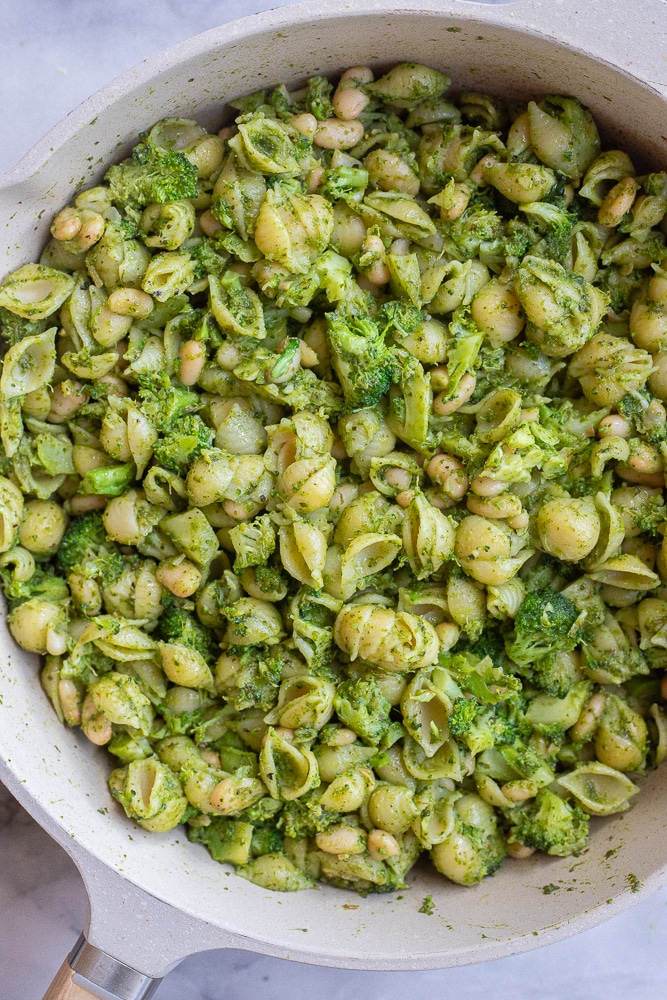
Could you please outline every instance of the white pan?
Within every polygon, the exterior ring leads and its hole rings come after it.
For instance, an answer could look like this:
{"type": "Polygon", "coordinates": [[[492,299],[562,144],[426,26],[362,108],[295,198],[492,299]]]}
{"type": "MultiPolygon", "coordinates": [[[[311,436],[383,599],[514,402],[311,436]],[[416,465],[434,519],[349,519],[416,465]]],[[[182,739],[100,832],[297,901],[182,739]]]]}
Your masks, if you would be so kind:
{"type": "MultiPolygon", "coordinates": [[[[427,969],[484,961],[553,942],[609,918],[667,881],[667,767],[643,780],[644,790],[628,813],[596,823],[590,849],[579,859],[548,859],[508,862],[497,875],[474,888],[457,887],[423,868],[404,893],[364,898],[328,887],[291,894],[270,893],[214,863],[204,849],[188,843],[182,829],[164,835],[146,834],[126,820],[107,794],[108,761],[105,754],[59,724],[39,686],[36,659],[17,649],[3,629],[0,665],[0,777],[36,820],[68,851],[82,873],[90,898],[90,915],[79,950],[65,964],[47,995],[50,1000],[137,1000],[151,995],[158,980],[185,956],[207,949],[234,947],[307,962],[358,969],[427,969]],[[436,911],[429,917],[418,911],[425,896],[432,895],[436,911]],[[550,882],[564,890],[545,895],[542,888],[550,882]]],[[[591,108],[609,143],[633,150],[640,163],[666,166],[667,158],[667,64],[660,50],[667,23],[665,0],[534,0],[494,7],[460,0],[403,0],[397,6],[377,0],[329,0],[260,14],[200,35],[127,73],[70,114],[0,184],[0,217],[3,221],[0,274],[38,256],[52,216],[79,183],[95,183],[105,163],[124,154],[139,131],[165,115],[196,116],[209,127],[219,123],[224,99],[270,85],[357,64],[417,60],[450,72],[455,86],[525,98],[554,92],[575,94],[591,108]]]]}

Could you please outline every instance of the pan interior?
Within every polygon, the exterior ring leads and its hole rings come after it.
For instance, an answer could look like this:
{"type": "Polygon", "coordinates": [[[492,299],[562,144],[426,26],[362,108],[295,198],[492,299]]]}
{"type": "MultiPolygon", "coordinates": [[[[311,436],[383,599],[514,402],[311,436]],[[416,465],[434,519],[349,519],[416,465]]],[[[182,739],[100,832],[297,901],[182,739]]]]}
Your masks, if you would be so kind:
{"type": "MultiPolygon", "coordinates": [[[[509,861],[497,875],[471,890],[450,884],[423,865],[403,893],[365,898],[332,887],[286,895],[267,892],[213,863],[203,848],[188,844],[182,829],[166,835],[148,834],[128,822],[108,796],[106,780],[110,767],[105,754],[59,724],[38,684],[36,659],[16,648],[3,628],[0,667],[0,761],[12,789],[62,843],[73,842],[147,892],[220,930],[220,944],[232,943],[286,957],[361,968],[428,968],[478,961],[537,946],[594,924],[635,899],[637,887],[655,888],[661,882],[666,860],[667,768],[644,779],[645,789],[628,814],[596,822],[590,848],[580,858],[509,861]],[[435,904],[431,916],[419,911],[427,894],[435,904]]],[[[612,67],[541,37],[485,21],[477,8],[457,17],[432,11],[346,11],[313,18],[301,8],[281,12],[265,27],[262,18],[213,31],[178,49],[176,55],[131,74],[85,106],[37,148],[29,165],[34,172],[0,194],[6,228],[0,255],[2,274],[38,254],[53,212],[68,200],[74,187],[94,182],[107,161],[120,158],[138,132],[166,114],[196,117],[210,127],[224,120],[224,100],[259,88],[357,64],[385,65],[404,60],[420,61],[451,73],[454,89],[484,90],[517,98],[571,91],[591,108],[609,144],[632,150],[640,163],[659,164],[664,154],[664,98],[612,67]]]]}

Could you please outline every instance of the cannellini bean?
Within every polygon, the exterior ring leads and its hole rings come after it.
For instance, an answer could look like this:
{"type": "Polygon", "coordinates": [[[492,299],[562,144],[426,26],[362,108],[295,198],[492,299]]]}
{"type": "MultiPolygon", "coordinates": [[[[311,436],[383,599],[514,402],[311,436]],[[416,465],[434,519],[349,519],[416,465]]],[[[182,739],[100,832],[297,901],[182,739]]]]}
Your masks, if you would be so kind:
{"type": "Polygon", "coordinates": [[[326,149],[348,149],[357,145],[364,137],[364,125],[357,120],[346,121],[336,118],[330,118],[319,125],[313,141],[316,146],[326,149]]]}
{"type": "Polygon", "coordinates": [[[400,854],[400,846],[396,838],[391,834],[384,830],[376,828],[369,832],[367,840],[369,854],[375,861],[380,861],[390,857],[394,857],[400,854]]]}
{"type": "Polygon", "coordinates": [[[473,394],[476,386],[476,378],[467,372],[461,378],[455,394],[451,399],[447,392],[442,392],[435,397],[433,404],[433,409],[436,414],[443,416],[451,415],[469,400],[473,394]]]}
{"type": "Polygon", "coordinates": [[[75,208],[67,207],[60,211],[55,217],[51,226],[51,234],[57,241],[68,241],[77,236],[82,226],[82,221],[80,215],[75,208]]]}
{"type": "Polygon", "coordinates": [[[512,858],[518,860],[523,860],[529,858],[534,854],[536,849],[517,842],[511,841],[507,843],[507,854],[512,858]]]}
{"type": "Polygon", "coordinates": [[[409,489],[411,490],[405,490],[398,493],[395,499],[397,504],[403,508],[407,508],[414,498],[416,494],[415,490],[409,489]]]}
{"type": "Polygon", "coordinates": [[[81,720],[81,697],[75,682],[68,678],[60,678],[58,682],[58,696],[65,719],[68,725],[79,725],[81,720]]]}
{"type": "Polygon", "coordinates": [[[177,597],[184,598],[192,596],[198,589],[202,581],[202,575],[196,565],[186,559],[179,561],[166,561],[159,566],[155,574],[157,581],[177,597]]]}
{"type": "Polygon", "coordinates": [[[602,419],[598,426],[598,437],[602,438],[611,436],[625,438],[631,437],[633,430],[632,426],[628,420],[619,414],[610,414],[602,419]]]}
{"type": "Polygon", "coordinates": [[[180,364],[179,373],[179,378],[182,384],[188,386],[194,385],[197,381],[206,363],[206,353],[204,345],[200,342],[195,340],[188,340],[181,347],[179,351],[180,364]]]}
{"type": "Polygon", "coordinates": [[[426,466],[427,473],[433,482],[438,483],[448,497],[454,500],[459,500],[467,493],[469,483],[462,463],[454,457],[448,454],[441,454],[433,457],[426,466]]]}
{"type": "Polygon", "coordinates": [[[306,180],[308,194],[312,194],[316,192],[322,183],[325,171],[323,167],[318,166],[308,172],[306,180]]]}
{"type": "Polygon", "coordinates": [[[319,363],[319,357],[315,350],[307,344],[304,340],[300,340],[299,345],[300,363],[303,368],[311,368],[317,366],[319,363]]]}
{"type": "Polygon", "coordinates": [[[336,729],[329,739],[329,745],[334,746],[345,746],[350,745],[356,741],[357,737],[356,733],[352,730],[348,728],[342,727],[343,728],[336,729]]]}
{"type": "Polygon", "coordinates": [[[210,210],[206,210],[199,218],[199,224],[202,231],[206,236],[210,237],[223,228],[221,223],[213,216],[210,210]]]}
{"type": "Polygon", "coordinates": [[[366,849],[366,837],[363,830],[359,828],[340,826],[318,833],[315,839],[317,847],[324,852],[336,855],[357,854],[363,853],[366,849]]]}
{"type": "Polygon", "coordinates": [[[237,346],[232,343],[226,343],[219,348],[216,354],[216,359],[218,366],[224,370],[231,371],[241,363],[242,356],[237,346]]]}
{"type": "Polygon", "coordinates": [[[506,799],[512,802],[520,802],[534,797],[538,789],[534,782],[527,779],[518,779],[501,785],[501,790],[506,799]]]}
{"type": "Polygon", "coordinates": [[[482,498],[472,494],[468,496],[467,507],[472,513],[489,518],[498,518],[505,519],[514,518],[521,514],[522,506],[520,498],[514,494],[506,493],[494,498],[482,498]]]}
{"type": "Polygon", "coordinates": [[[345,70],[340,77],[340,83],[351,81],[356,84],[367,84],[373,82],[374,78],[373,70],[366,66],[353,66],[345,70]]]}
{"type": "Polygon", "coordinates": [[[335,115],[339,118],[346,121],[351,121],[357,119],[369,102],[369,98],[359,89],[355,87],[343,88],[339,85],[332,99],[332,103],[335,115]]]}
{"type": "Polygon", "coordinates": [[[92,511],[105,509],[108,503],[108,498],[100,495],[91,494],[89,495],[78,495],[71,497],[68,502],[70,512],[74,517],[92,511]]]}
{"type": "Polygon", "coordinates": [[[319,124],[315,116],[310,113],[305,113],[294,116],[290,119],[290,123],[297,131],[311,140],[313,139],[318,129],[319,124]]]}
{"type": "Polygon", "coordinates": [[[71,419],[74,415],[88,399],[88,394],[81,383],[70,381],[66,383],[60,383],[54,387],[51,397],[51,406],[47,419],[49,423],[60,424],[71,419]]]}
{"type": "Polygon", "coordinates": [[[523,510],[520,513],[507,519],[507,525],[513,530],[519,532],[524,530],[528,527],[530,519],[527,511],[523,510]]]}
{"type": "Polygon", "coordinates": [[[460,628],[453,623],[443,622],[435,626],[435,630],[439,641],[441,651],[445,652],[453,648],[460,636],[460,628]]]}
{"type": "Polygon", "coordinates": [[[152,296],[140,289],[132,288],[117,288],[109,296],[107,304],[111,311],[120,315],[141,318],[145,318],[152,312],[154,303],[152,296]]]}
{"type": "Polygon", "coordinates": [[[508,487],[508,483],[501,480],[496,480],[489,477],[481,476],[477,476],[471,481],[470,486],[471,490],[480,497],[494,497],[505,491],[508,487]]]}
{"type": "Polygon", "coordinates": [[[408,470],[396,467],[391,467],[386,470],[384,477],[386,482],[391,487],[403,491],[409,488],[412,478],[408,470]]]}
{"type": "Polygon", "coordinates": [[[578,719],[569,731],[570,738],[575,742],[583,742],[592,736],[597,726],[598,721],[604,709],[605,703],[604,693],[598,692],[591,697],[586,703],[578,719]]]}
{"type": "Polygon", "coordinates": [[[446,206],[440,205],[440,215],[443,220],[448,221],[453,221],[461,216],[467,207],[470,200],[471,193],[467,185],[458,182],[453,185],[453,190],[446,206]]]}
{"type": "Polygon", "coordinates": [[[81,728],[88,740],[96,745],[101,746],[106,745],[111,740],[112,734],[112,723],[99,711],[90,695],[86,695],[81,711],[81,728]]]}
{"type": "Polygon", "coordinates": [[[617,226],[621,221],[623,217],[632,207],[639,189],[639,184],[634,177],[626,176],[611,188],[604,199],[598,211],[598,222],[605,226],[617,226]]]}

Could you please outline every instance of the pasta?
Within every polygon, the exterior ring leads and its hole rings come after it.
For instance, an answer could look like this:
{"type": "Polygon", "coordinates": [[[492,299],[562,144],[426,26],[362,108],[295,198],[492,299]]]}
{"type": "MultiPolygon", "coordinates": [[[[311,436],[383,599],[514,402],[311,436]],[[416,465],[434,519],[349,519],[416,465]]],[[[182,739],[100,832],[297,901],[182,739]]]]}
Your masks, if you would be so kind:
{"type": "Polygon", "coordinates": [[[377,79],[369,67],[349,67],[335,83],[315,76],[295,91],[282,86],[233,100],[231,121],[214,135],[190,120],[166,118],[140,137],[132,155],[56,214],[40,262],[25,264],[0,282],[0,328],[5,344],[0,381],[0,573],[12,636],[24,649],[43,655],[42,685],[59,719],[113,757],[110,792],[131,820],[158,834],[185,822],[189,838],[260,886],[293,892],[324,881],[364,893],[399,889],[422,851],[447,879],[468,886],[538,850],[563,857],[584,849],[591,818],[624,811],[640,789],[635,780],[667,756],[667,556],[665,500],[667,369],[667,172],[639,174],[626,151],[603,149],[594,120],[575,98],[554,95],[521,104],[474,92],[448,98],[449,78],[427,66],[402,62],[377,79]]]}

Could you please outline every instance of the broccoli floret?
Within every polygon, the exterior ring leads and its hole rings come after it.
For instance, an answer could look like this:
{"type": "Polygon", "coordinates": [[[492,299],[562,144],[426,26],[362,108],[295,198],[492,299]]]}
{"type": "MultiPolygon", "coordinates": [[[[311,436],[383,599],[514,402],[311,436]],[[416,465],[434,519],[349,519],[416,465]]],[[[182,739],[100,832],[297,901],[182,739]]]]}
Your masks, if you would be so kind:
{"type": "Polygon", "coordinates": [[[68,600],[70,595],[66,582],[60,577],[54,575],[51,568],[43,568],[38,566],[28,581],[18,581],[6,567],[0,568],[0,585],[6,597],[10,610],[27,600],[36,599],[53,602],[59,602],[68,600]]]}
{"type": "Polygon", "coordinates": [[[250,851],[252,857],[258,857],[263,855],[282,851],[283,847],[283,838],[277,830],[269,826],[257,827],[253,829],[250,851]]]}
{"type": "Polygon", "coordinates": [[[479,713],[480,706],[474,699],[470,698],[460,697],[455,700],[452,710],[448,718],[448,724],[451,735],[458,739],[463,738],[470,730],[479,713]]]}
{"type": "Polygon", "coordinates": [[[142,411],[159,431],[168,431],[175,424],[181,421],[184,415],[193,413],[202,406],[199,396],[186,388],[172,385],[167,374],[162,371],[140,374],[138,378],[138,393],[142,411]]]}
{"type": "Polygon", "coordinates": [[[160,149],[147,134],[142,142],[133,149],[131,158],[118,165],[111,166],[104,177],[110,188],[113,200],[121,204],[130,204],[141,207],[154,203],[163,204],[167,202],[195,197],[197,193],[197,168],[181,151],[160,149]]]}
{"type": "Polygon", "coordinates": [[[251,844],[253,833],[252,825],[241,820],[224,817],[216,817],[205,827],[188,827],[187,835],[191,842],[203,843],[208,849],[213,860],[222,863],[230,863],[240,865],[246,864],[251,855],[251,844]]]}
{"type": "MultiPolygon", "coordinates": [[[[536,222],[544,234],[543,247],[544,245],[545,256],[561,261],[569,251],[572,229],[578,219],[576,214],[568,211],[562,206],[547,202],[535,202],[520,206],[520,210],[526,213],[532,221],[536,222]]],[[[539,254],[539,246],[533,251],[539,254]]]]}
{"type": "Polygon", "coordinates": [[[287,837],[298,839],[305,837],[313,837],[318,833],[327,829],[337,822],[340,818],[340,813],[327,809],[320,804],[317,797],[311,792],[286,804],[278,820],[277,825],[287,837]]]}
{"type": "Polygon", "coordinates": [[[305,110],[313,114],[318,121],[324,121],[333,114],[333,106],[331,102],[331,97],[333,90],[333,85],[325,78],[319,75],[309,78],[307,92],[305,99],[305,110]]]}
{"type": "MultiPolygon", "coordinates": [[[[216,245],[214,241],[210,239],[202,239],[189,248],[190,257],[197,262],[197,277],[202,277],[210,274],[217,275],[221,275],[227,266],[226,258],[216,252],[216,245]]],[[[219,199],[217,204],[226,204],[219,199]]]]}
{"type": "Polygon", "coordinates": [[[249,647],[229,647],[229,654],[240,658],[240,667],[232,672],[228,678],[218,678],[219,693],[238,711],[255,707],[267,711],[275,705],[284,663],[281,647],[265,647],[261,646],[249,647]]]}
{"type": "Polygon", "coordinates": [[[585,845],[588,837],[589,825],[588,815],[576,806],[571,806],[554,793],[546,789],[542,789],[533,801],[508,812],[512,825],[509,832],[508,840],[520,843],[559,857],[563,857],[579,853],[585,845]]]}
{"type": "Polygon", "coordinates": [[[475,660],[480,661],[489,656],[495,666],[501,665],[505,660],[504,636],[500,629],[487,625],[481,635],[474,641],[464,635],[455,646],[457,654],[467,652],[473,655],[475,660]]]}
{"type": "Polygon", "coordinates": [[[374,678],[370,677],[366,679],[348,680],[338,686],[334,700],[334,707],[339,719],[369,745],[377,746],[387,730],[390,722],[389,716],[391,705],[374,678]]]}
{"type": "Polygon", "coordinates": [[[460,697],[456,699],[451,713],[448,718],[448,725],[451,735],[465,743],[476,754],[497,745],[508,745],[514,743],[518,736],[518,727],[501,708],[481,705],[473,698],[460,697]]]}
{"type": "Polygon", "coordinates": [[[479,255],[480,244],[495,240],[501,240],[504,235],[503,220],[497,213],[477,204],[473,204],[455,221],[446,223],[442,226],[445,236],[445,252],[455,259],[466,261],[479,255]]]}
{"type": "Polygon", "coordinates": [[[427,317],[426,314],[412,304],[396,300],[391,300],[382,305],[376,317],[376,323],[385,326],[387,331],[391,333],[398,341],[402,337],[406,337],[413,333],[427,317]]]}
{"type": "Polygon", "coordinates": [[[514,630],[506,638],[506,650],[511,659],[520,667],[530,666],[555,652],[574,650],[581,638],[580,631],[574,628],[579,616],[579,611],[570,599],[559,593],[546,589],[528,594],[522,603],[516,616],[514,630]]]}
{"type": "Polygon", "coordinates": [[[204,451],[211,448],[214,437],[214,432],[197,415],[187,414],[155,443],[153,447],[154,456],[157,463],[163,467],[182,476],[192,461],[204,451]]]}
{"type": "Polygon", "coordinates": [[[160,617],[158,625],[158,635],[164,642],[181,644],[196,650],[206,659],[212,659],[216,654],[216,643],[210,630],[203,625],[191,614],[178,605],[174,603],[167,606],[160,617]]]}
{"type": "Polygon", "coordinates": [[[37,335],[45,331],[49,320],[48,318],[43,320],[31,321],[17,315],[4,307],[0,307],[0,332],[4,340],[9,347],[13,346],[26,337],[37,335]]]}
{"type": "Polygon", "coordinates": [[[581,677],[576,661],[561,651],[557,651],[542,658],[534,670],[528,675],[536,687],[555,698],[564,698],[573,686],[581,677]]]}
{"type": "Polygon", "coordinates": [[[341,166],[324,171],[320,192],[332,202],[341,199],[350,200],[360,200],[369,182],[369,176],[367,171],[361,168],[346,166],[341,166]]]}
{"type": "Polygon", "coordinates": [[[107,583],[116,580],[122,574],[125,562],[118,545],[108,537],[104,527],[102,512],[94,511],[82,515],[72,520],[63,536],[57,556],[60,567],[68,574],[74,572],[88,578],[99,578],[107,583]]]}
{"type": "Polygon", "coordinates": [[[515,701],[521,689],[520,681],[513,674],[505,672],[501,666],[495,666],[490,656],[479,659],[476,655],[468,653],[460,654],[445,653],[440,655],[438,663],[450,673],[464,693],[473,697],[483,704],[494,705],[506,701],[515,701]]]}
{"type": "Polygon", "coordinates": [[[333,365],[342,387],[347,409],[351,411],[374,406],[400,378],[402,368],[395,350],[385,344],[386,330],[381,328],[370,315],[348,316],[341,309],[327,315],[329,336],[333,365]]]}

